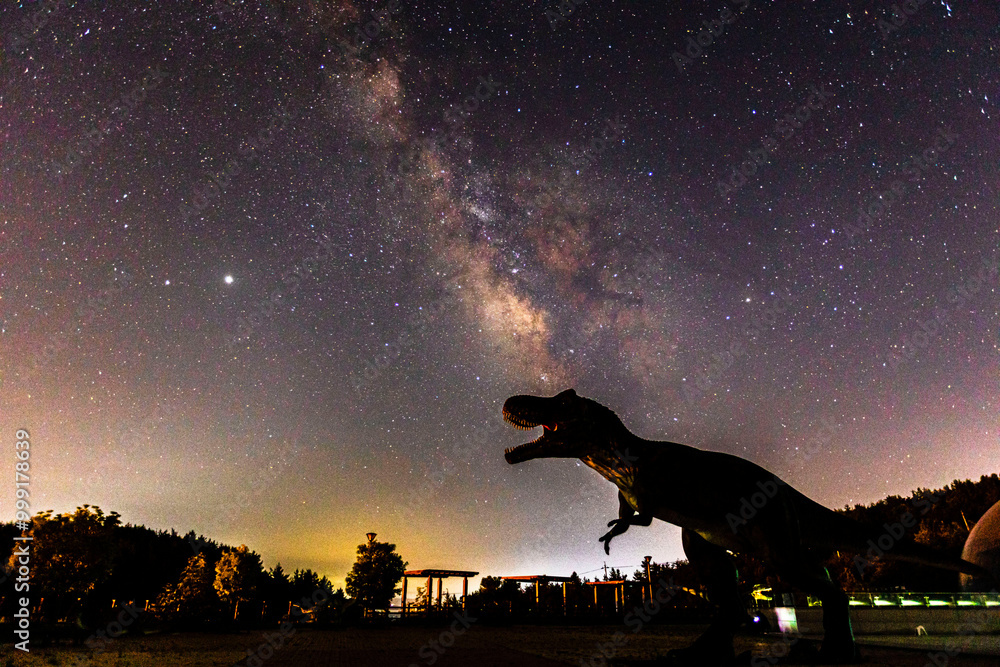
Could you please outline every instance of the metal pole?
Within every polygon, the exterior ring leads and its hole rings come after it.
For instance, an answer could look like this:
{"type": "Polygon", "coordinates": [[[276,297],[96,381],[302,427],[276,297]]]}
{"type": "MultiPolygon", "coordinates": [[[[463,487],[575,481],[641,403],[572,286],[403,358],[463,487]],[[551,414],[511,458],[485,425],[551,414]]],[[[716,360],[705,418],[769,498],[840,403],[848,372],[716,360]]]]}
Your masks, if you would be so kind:
{"type": "MultiPolygon", "coordinates": [[[[645,556],[644,563],[646,568],[647,580],[648,595],[648,599],[651,603],[653,597],[652,588],[650,569],[651,560],[651,556],[645,556]]],[[[644,589],[644,598],[647,591],[644,589]]]]}
{"type": "Polygon", "coordinates": [[[407,589],[408,577],[404,576],[402,585],[401,608],[402,606],[401,615],[404,619],[406,615],[406,605],[407,589]]]}

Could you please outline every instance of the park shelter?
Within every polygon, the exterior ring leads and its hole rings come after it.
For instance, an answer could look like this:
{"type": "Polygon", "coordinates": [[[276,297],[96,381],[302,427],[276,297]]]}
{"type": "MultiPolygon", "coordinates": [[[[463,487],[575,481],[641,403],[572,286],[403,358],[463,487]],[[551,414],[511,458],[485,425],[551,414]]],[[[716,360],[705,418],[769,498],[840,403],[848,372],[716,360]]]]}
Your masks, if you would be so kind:
{"type": "Polygon", "coordinates": [[[442,580],[451,577],[463,577],[463,588],[462,603],[464,608],[466,597],[468,593],[468,578],[478,576],[479,572],[438,569],[422,569],[416,570],[404,571],[402,589],[401,605],[403,617],[407,612],[407,586],[409,577],[427,578],[427,611],[430,613],[433,590],[433,579],[438,579],[436,606],[440,609],[442,601],[442,580]]]}
{"type": "Polygon", "coordinates": [[[535,591],[536,610],[540,607],[540,585],[544,585],[550,582],[562,582],[563,606],[563,614],[567,614],[567,583],[574,581],[571,577],[543,575],[522,575],[520,576],[510,576],[500,577],[505,581],[514,581],[520,583],[533,583],[535,591]]]}
{"type": "MultiPolygon", "coordinates": [[[[598,608],[598,586],[613,586],[615,598],[615,614],[619,613],[625,606],[625,580],[612,580],[610,581],[597,581],[585,582],[585,585],[592,587],[593,593],[593,597],[595,608],[598,608]]],[[[646,586],[643,585],[644,595],[646,586]]]]}

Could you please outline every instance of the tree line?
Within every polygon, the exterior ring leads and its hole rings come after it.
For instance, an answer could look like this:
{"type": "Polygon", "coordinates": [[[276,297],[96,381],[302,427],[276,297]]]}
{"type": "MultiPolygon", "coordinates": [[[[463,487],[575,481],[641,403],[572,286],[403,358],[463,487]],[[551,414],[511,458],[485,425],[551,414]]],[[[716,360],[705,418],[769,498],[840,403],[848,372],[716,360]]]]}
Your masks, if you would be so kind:
{"type": "MultiPolygon", "coordinates": [[[[97,506],[84,505],[69,513],[40,512],[33,519],[30,591],[15,593],[11,584],[16,565],[13,553],[8,554],[0,605],[0,616],[11,618],[17,597],[29,596],[35,620],[43,627],[65,622],[91,629],[107,623],[120,607],[132,607],[137,617],[133,632],[150,624],[179,628],[227,628],[271,625],[285,618],[307,618],[324,622],[338,622],[352,607],[343,590],[335,590],[328,578],[308,569],[286,573],[280,564],[265,570],[259,555],[242,545],[234,547],[196,536],[193,530],[181,537],[176,531],[156,531],[143,526],[123,525],[117,512],[106,514],[97,506]]],[[[0,543],[12,553],[13,536],[22,534],[13,524],[0,524],[0,543]]]]}
{"type": "MultiPolygon", "coordinates": [[[[173,627],[223,628],[272,625],[286,619],[308,619],[322,623],[344,623],[387,608],[396,594],[406,564],[390,544],[372,540],[358,547],[357,560],[346,579],[346,590],[335,590],[328,578],[308,569],[286,573],[280,564],[264,569],[259,555],[244,546],[227,546],[189,532],[184,535],[121,523],[118,512],[105,513],[97,506],[84,505],[69,513],[40,512],[33,520],[30,594],[36,620],[43,623],[69,622],[91,629],[107,622],[115,608],[130,605],[140,611],[138,627],[151,623],[173,627]]],[[[842,508],[841,512],[878,530],[908,514],[913,518],[900,541],[915,541],[959,557],[970,530],[982,515],[1000,499],[1000,476],[994,474],[975,480],[957,480],[940,489],[917,489],[907,497],[893,495],[872,504],[842,508]]],[[[832,575],[849,591],[910,590],[944,592],[959,590],[956,573],[904,562],[874,559],[859,568],[856,553],[838,553],[827,563],[832,575]]],[[[495,577],[484,577],[479,590],[470,594],[468,602],[486,612],[534,608],[534,592],[495,577]]],[[[0,576],[0,617],[11,618],[19,594],[13,591],[15,560],[12,538],[22,532],[12,524],[0,524],[0,549],[6,549],[6,569],[0,576]]],[[[668,580],[694,594],[702,587],[695,570],[685,561],[650,564],[651,581],[668,580]]],[[[741,588],[746,596],[762,584],[773,583],[766,563],[742,555],[738,559],[741,588]]],[[[593,603],[584,599],[586,588],[574,572],[568,602],[582,609],[593,603]]],[[[560,585],[542,588],[552,606],[562,605],[560,585]]],[[[628,575],[612,568],[606,580],[628,579],[628,575]]],[[[634,572],[632,581],[646,581],[644,568],[634,572]]]]}

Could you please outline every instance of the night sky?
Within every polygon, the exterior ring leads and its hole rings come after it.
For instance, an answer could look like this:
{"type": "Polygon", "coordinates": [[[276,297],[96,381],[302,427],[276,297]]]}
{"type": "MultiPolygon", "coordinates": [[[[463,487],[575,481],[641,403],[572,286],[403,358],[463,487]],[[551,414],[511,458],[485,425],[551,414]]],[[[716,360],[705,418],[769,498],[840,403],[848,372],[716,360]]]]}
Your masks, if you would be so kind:
{"type": "Polygon", "coordinates": [[[493,575],[595,573],[605,562],[631,573],[648,553],[658,562],[681,559],[680,529],[660,522],[616,538],[607,559],[597,539],[617,512],[616,487],[575,460],[546,459],[509,467],[502,451],[533,437],[503,424],[500,405],[512,393],[551,395],[569,387],[614,409],[634,434],[747,456],[830,508],[999,471],[1000,311],[996,268],[1000,251],[1000,8],[991,2],[923,2],[896,17],[887,2],[635,2],[587,0],[559,16],[556,2],[75,2],[3,2],[0,14],[0,442],[12,461],[16,428],[31,432],[31,511],[96,504],[130,522],[250,545],[269,566],[310,567],[341,584],[367,531],[395,544],[410,568],[446,567],[493,575]]]}

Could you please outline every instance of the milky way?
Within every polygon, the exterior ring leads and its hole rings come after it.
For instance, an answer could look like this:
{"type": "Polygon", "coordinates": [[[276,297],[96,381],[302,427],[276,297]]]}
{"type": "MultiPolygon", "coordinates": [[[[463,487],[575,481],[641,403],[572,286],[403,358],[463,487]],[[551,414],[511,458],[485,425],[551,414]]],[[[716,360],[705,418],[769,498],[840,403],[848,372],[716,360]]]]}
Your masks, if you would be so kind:
{"type": "Polygon", "coordinates": [[[500,574],[592,572],[606,562],[632,572],[647,553],[659,562],[683,557],[677,528],[661,524],[618,537],[607,560],[597,539],[617,510],[614,487],[574,460],[537,460],[511,468],[501,454],[524,437],[501,422],[500,405],[512,393],[554,394],[568,386],[614,409],[633,432],[749,457],[831,508],[998,471],[998,443],[998,183],[999,10],[985,3],[912,2],[895,18],[891,3],[629,3],[617,1],[491,3],[331,2],[254,3],[6,3],[0,13],[3,54],[0,100],[0,443],[23,427],[32,433],[33,511],[94,503],[135,523],[199,533],[259,551],[268,566],[311,567],[340,582],[368,530],[395,544],[412,568],[444,567],[500,574]]]}

